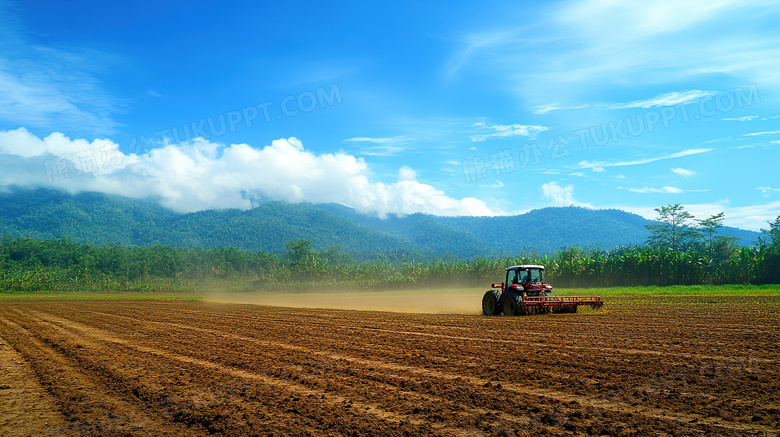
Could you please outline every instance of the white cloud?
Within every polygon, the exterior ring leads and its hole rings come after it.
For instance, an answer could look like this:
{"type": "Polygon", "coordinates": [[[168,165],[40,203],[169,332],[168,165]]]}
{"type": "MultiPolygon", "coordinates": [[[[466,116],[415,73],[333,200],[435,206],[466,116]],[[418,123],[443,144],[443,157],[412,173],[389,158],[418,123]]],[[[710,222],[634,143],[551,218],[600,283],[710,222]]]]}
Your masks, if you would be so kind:
{"type": "Polygon", "coordinates": [[[767,186],[766,187],[762,186],[763,187],[758,187],[757,190],[762,192],[765,198],[766,197],[770,197],[770,193],[779,192],[780,192],[780,189],[774,188],[767,186]]]}
{"type": "Polygon", "coordinates": [[[764,204],[760,204],[743,207],[733,207],[725,209],[726,219],[726,225],[757,231],[769,228],[768,222],[773,222],[780,214],[780,201],[776,201],[764,204]]]}
{"type": "Polygon", "coordinates": [[[671,168],[671,170],[675,173],[684,177],[689,177],[694,175],[698,172],[695,171],[682,168],[671,168]]]}
{"type": "Polygon", "coordinates": [[[115,132],[118,124],[109,114],[117,109],[117,102],[99,81],[98,76],[108,67],[116,63],[115,57],[93,49],[77,48],[56,48],[33,44],[24,37],[24,30],[16,17],[5,3],[0,3],[0,20],[3,24],[0,34],[0,120],[10,125],[47,129],[60,129],[101,135],[115,132]]]}
{"type": "Polygon", "coordinates": [[[490,131],[489,133],[481,134],[477,134],[470,137],[471,141],[478,142],[496,138],[510,138],[520,136],[529,137],[533,137],[539,133],[549,130],[548,127],[536,125],[523,125],[519,124],[503,125],[489,125],[481,122],[473,124],[474,127],[481,131],[490,131]]]}
{"type": "Polygon", "coordinates": [[[696,204],[687,204],[683,206],[697,218],[706,218],[724,211],[725,217],[724,225],[756,231],[769,228],[768,222],[774,221],[776,217],[780,216],[780,201],[776,201],[763,204],[758,204],[747,206],[740,206],[736,207],[730,206],[728,200],[714,203],[696,204]]]}
{"type": "Polygon", "coordinates": [[[413,169],[408,166],[402,166],[399,171],[398,176],[399,180],[404,181],[412,181],[416,180],[417,174],[413,169]]]}
{"type": "MultiPolygon", "coordinates": [[[[657,89],[666,84],[697,83],[704,77],[722,76],[744,82],[757,83],[768,89],[780,85],[777,74],[780,69],[780,46],[770,24],[780,14],[775,1],[747,2],[735,0],[674,2],[666,0],[651,0],[640,2],[622,2],[610,0],[573,0],[553,3],[539,10],[541,17],[521,26],[498,26],[463,36],[465,49],[454,55],[458,70],[471,70],[484,74],[528,101],[584,100],[593,96],[594,90],[657,89]],[[730,26],[734,16],[742,17],[741,26],[730,26]]],[[[639,108],[696,100],[694,90],[688,95],[663,94],[658,98],[629,102],[639,108]]]]}
{"type": "Polygon", "coordinates": [[[590,106],[586,104],[577,106],[561,106],[557,103],[548,104],[533,106],[531,108],[535,114],[545,114],[553,111],[560,110],[571,110],[588,108],[590,106]]]}
{"type": "Polygon", "coordinates": [[[759,136],[768,135],[779,134],[780,132],[780,130],[776,130],[778,131],[759,132],[744,134],[741,136],[759,136]]]}
{"type": "Polygon", "coordinates": [[[692,90],[681,92],[671,92],[653,97],[653,98],[625,103],[619,103],[611,106],[612,109],[643,108],[670,106],[695,102],[699,101],[701,98],[717,94],[718,93],[713,91],[692,90]]]}
{"type": "Polygon", "coordinates": [[[603,170],[603,167],[609,167],[628,166],[645,164],[661,160],[678,158],[708,152],[714,149],[687,149],[682,151],[669,154],[661,155],[656,157],[646,158],[624,161],[615,161],[611,162],[607,161],[592,162],[588,161],[582,161],[578,163],[578,168],[600,169],[603,170]]]}
{"type": "Polygon", "coordinates": [[[628,40],[636,40],[680,31],[707,20],[719,14],[729,13],[738,6],[739,2],[729,1],[721,1],[711,2],[700,0],[684,2],[672,2],[660,0],[652,0],[641,3],[627,3],[612,1],[587,0],[571,2],[557,14],[561,21],[575,25],[593,38],[606,42],[612,39],[615,35],[624,34],[628,40]]]}
{"type": "Polygon", "coordinates": [[[754,115],[750,115],[752,116],[745,116],[733,118],[724,118],[721,120],[728,121],[749,121],[758,118],[758,116],[754,115]]]}
{"type": "Polygon", "coordinates": [[[245,144],[222,145],[200,138],[173,146],[155,149],[139,156],[124,154],[116,143],[106,140],[71,140],[58,132],[41,139],[23,129],[0,132],[3,150],[0,154],[0,187],[13,185],[58,187],[72,192],[95,191],[140,198],[158,198],[163,206],[183,212],[215,208],[251,208],[255,199],[264,198],[292,202],[339,203],[364,212],[374,212],[382,216],[391,213],[409,214],[419,212],[441,215],[496,215],[482,200],[469,197],[461,199],[452,198],[434,187],[414,180],[415,172],[409,167],[400,168],[398,182],[386,183],[371,180],[371,172],[364,159],[342,153],[318,154],[308,150],[295,138],[274,140],[271,145],[258,149],[245,144]],[[67,178],[60,171],[61,180],[50,183],[50,179],[58,170],[70,172],[67,178]],[[90,171],[80,175],[76,170],[79,166],[90,171]]]}
{"type": "Polygon", "coordinates": [[[397,136],[393,137],[376,138],[366,137],[355,137],[343,140],[349,142],[364,142],[382,144],[393,144],[404,143],[413,140],[413,138],[409,138],[402,136],[397,136]]]}
{"type": "Polygon", "coordinates": [[[682,193],[685,191],[676,187],[667,186],[660,188],[647,187],[637,188],[631,188],[619,187],[617,188],[637,193],[660,193],[677,194],[682,193]]]}
{"type": "Polygon", "coordinates": [[[776,2],[744,2],[736,0],[722,0],[718,1],[696,0],[681,2],[662,0],[652,0],[641,2],[626,2],[595,0],[566,2],[556,17],[571,38],[578,38],[582,43],[555,65],[565,66],[579,76],[605,81],[624,81],[634,83],[657,83],[661,81],[674,81],[706,74],[723,74],[777,86],[778,49],[775,38],[765,36],[767,16],[777,17],[776,2]],[[726,24],[735,16],[744,17],[749,25],[737,28],[727,28],[726,24]],[[598,65],[593,65],[592,59],[599,59],[598,65]]]}
{"type": "Polygon", "coordinates": [[[360,155],[373,156],[387,156],[396,155],[410,148],[405,144],[407,144],[415,139],[402,136],[396,136],[394,137],[377,138],[363,137],[356,137],[343,140],[344,142],[376,144],[368,147],[361,147],[358,152],[360,155]]]}
{"type": "MultiPolygon", "coordinates": [[[[724,224],[728,226],[757,231],[768,228],[767,222],[773,221],[776,217],[780,215],[780,201],[744,207],[730,207],[728,199],[713,203],[691,204],[684,204],[685,209],[697,218],[701,219],[710,217],[721,212],[725,213],[725,220],[724,224]]],[[[657,219],[658,214],[653,207],[621,206],[612,206],[612,207],[637,214],[651,220],[657,219]]]]}
{"type": "Polygon", "coordinates": [[[585,203],[575,200],[573,195],[574,189],[573,185],[560,186],[557,181],[551,181],[553,182],[546,183],[541,186],[543,199],[549,200],[553,206],[578,206],[593,207],[589,203],[585,203]]]}
{"type": "Polygon", "coordinates": [[[499,181],[495,182],[497,183],[491,184],[480,184],[479,187],[482,188],[489,188],[496,189],[501,188],[504,186],[503,182],[499,181]]]}
{"type": "Polygon", "coordinates": [[[634,206],[613,205],[610,208],[621,210],[631,213],[636,214],[650,220],[654,220],[658,218],[658,214],[655,210],[656,207],[634,206]]]}
{"type": "Polygon", "coordinates": [[[734,140],[730,137],[725,137],[727,138],[722,138],[710,140],[705,142],[705,144],[706,144],[723,141],[732,141],[734,140]]]}
{"type": "Polygon", "coordinates": [[[707,189],[695,190],[684,190],[677,187],[669,186],[665,186],[660,188],[650,187],[633,188],[621,187],[616,188],[638,193],[652,193],[675,194],[680,194],[686,192],[703,192],[708,191],[707,189]]]}

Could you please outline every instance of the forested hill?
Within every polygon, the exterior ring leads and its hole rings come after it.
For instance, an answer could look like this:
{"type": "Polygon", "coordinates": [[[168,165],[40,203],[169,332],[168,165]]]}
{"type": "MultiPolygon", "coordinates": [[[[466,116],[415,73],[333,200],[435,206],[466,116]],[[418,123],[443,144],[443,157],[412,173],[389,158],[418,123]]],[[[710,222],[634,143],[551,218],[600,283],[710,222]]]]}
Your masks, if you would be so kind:
{"type": "MultiPolygon", "coordinates": [[[[645,225],[655,223],[638,215],[618,210],[597,210],[578,207],[549,207],[514,216],[480,217],[445,217],[417,214],[400,217],[391,215],[385,219],[364,215],[342,205],[329,204],[318,206],[338,215],[382,231],[403,236],[423,246],[430,247],[438,243],[431,240],[440,239],[439,244],[443,250],[457,240],[462,248],[479,247],[490,247],[492,255],[514,255],[522,253],[552,254],[564,247],[576,246],[586,249],[610,249],[620,246],[644,244],[650,234],[645,225]]],[[[755,244],[760,234],[756,232],[723,226],[717,234],[737,237],[739,245],[748,246],[755,244]]]]}
{"type": "Polygon", "coordinates": [[[67,237],[74,241],[99,245],[113,242],[118,244],[148,246],[156,243],[180,247],[232,247],[282,254],[286,252],[286,243],[301,239],[310,239],[318,250],[326,250],[330,246],[342,246],[348,254],[358,259],[372,259],[383,253],[393,257],[410,256],[422,248],[413,247],[402,237],[378,231],[326,211],[310,204],[290,204],[279,202],[271,202],[247,211],[234,209],[212,210],[181,214],[162,208],[153,202],[95,193],[83,193],[72,195],[58,191],[39,189],[35,190],[16,190],[0,194],[0,235],[45,239],[67,237]]]}
{"type": "MultiPolygon", "coordinates": [[[[361,214],[352,209],[336,204],[319,205],[270,202],[250,210],[212,210],[181,214],[163,208],[153,202],[95,193],[70,194],[48,189],[15,189],[0,193],[0,235],[46,239],[68,237],[75,241],[101,245],[110,242],[126,245],[149,245],[157,243],[175,246],[217,247],[222,246],[284,254],[288,242],[301,239],[311,240],[318,251],[341,246],[348,255],[359,260],[376,259],[398,260],[412,258],[420,260],[447,257],[461,259],[530,253],[551,254],[563,247],[573,246],[608,249],[623,245],[643,244],[649,233],[643,226],[651,222],[639,216],[616,210],[593,210],[575,207],[547,208],[515,216],[489,217],[442,217],[420,214],[382,219],[361,214]]],[[[723,227],[721,235],[737,236],[741,245],[752,245],[758,237],[759,233],[723,227]]]]}

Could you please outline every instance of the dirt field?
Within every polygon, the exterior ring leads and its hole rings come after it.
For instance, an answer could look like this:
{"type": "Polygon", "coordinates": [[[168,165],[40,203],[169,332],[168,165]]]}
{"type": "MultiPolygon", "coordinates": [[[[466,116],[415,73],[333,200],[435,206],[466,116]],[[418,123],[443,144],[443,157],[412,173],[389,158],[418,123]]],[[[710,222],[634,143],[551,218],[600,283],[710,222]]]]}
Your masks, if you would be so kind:
{"type": "Polygon", "coordinates": [[[180,301],[74,301],[0,302],[0,435],[451,435],[468,436],[573,435],[777,435],[780,424],[780,298],[662,298],[659,304],[610,298],[604,311],[516,318],[312,309],[180,301]]]}

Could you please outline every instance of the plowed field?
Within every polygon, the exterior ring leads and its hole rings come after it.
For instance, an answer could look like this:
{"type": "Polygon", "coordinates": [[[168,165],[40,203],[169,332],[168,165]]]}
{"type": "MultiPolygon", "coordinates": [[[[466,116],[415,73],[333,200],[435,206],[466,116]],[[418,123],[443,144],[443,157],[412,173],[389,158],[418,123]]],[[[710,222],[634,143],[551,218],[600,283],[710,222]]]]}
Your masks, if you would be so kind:
{"type": "MultiPolygon", "coordinates": [[[[750,298],[713,297],[704,299],[608,300],[604,311],[514,318],[454,315],[307,309],[181,301],[78,301],[0,302],[0,435],[467,435],[777,435],[780,424],[780,298],[750,298]]],[[[475,297],[474,306],[478,310],[481,296],[475,297]]]]}

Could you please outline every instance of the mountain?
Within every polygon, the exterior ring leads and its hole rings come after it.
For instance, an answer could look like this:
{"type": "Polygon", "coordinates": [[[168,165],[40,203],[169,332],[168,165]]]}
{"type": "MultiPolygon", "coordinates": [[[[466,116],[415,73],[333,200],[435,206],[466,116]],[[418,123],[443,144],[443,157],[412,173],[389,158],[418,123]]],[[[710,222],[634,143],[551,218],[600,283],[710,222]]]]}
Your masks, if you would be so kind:
{"type": "Polygon", "coordinates": [[[553,207],[532,211],[518,216],[480,217],[443,217],[438,219],[443,223],[471,233],[492,246],[509,253],[520,251],[535,251],[541,253],[554,252],[564,247],[577,246],[587,249],[609,249],[624,245],[642,244],[649,234],[643,225],[651,222],[637,215],[620,211],[608,210],[594,210],[576,207],[553,207]]]}
{"type": "Polygon", "coordinates": [[[317,206],[332,213],[379,231],[403,237],[416,246],[423,248],[427,248],[429,252],[443,256],[450,255],[460,259],[494,255],[495,251],[479,237],[468,231],[455,228],[439,221],[440,217],[418,213],[404,216],[400,216],[392,214],[385,218],[380,218],[374,215],[366,215],[339,204],[323,204],[317,206]]]}
{"type": "MultiPolygon", "coordinates": [[[[0,192],[0,235],[45,239],[68,237],[74,241],[100,245],[110,242],[126,245],[142,245],[163,244],[182,247],[191,246],[208,247],[233,246],[242,249],[284,254],[288,242],[301,239],[311,240],[317,250],[340,247],[349,255],[358,260],[385,258],[390,260],[452,258],[459,259],[527,254],[552,254],[564,247],[578,246],[587,249],[608,249],[624,245],[643,244],[648,235],[645,225],[653,222],[636,215],[617,210],[597,210],[575,207],[546,208],[514,216],[486,217],[441,217],[417,213],[405,216],[391,215],[385,218],[362,214],[350,208],[335,204],[293,204],[269,201],[249,210],[209,210],[183,214],[166,209],[151,201],[97,193],[72,194],[50,189],[15,189],[0,192]]],[[[723,227],[720,234],[737,236],[743,246],[753,244],[759,235],[755,232],[723,227]]]]}
{"type": "MultiPolygon", "coordinates": [[[[552,254],[565,247],[577,246],[586,249],[611,249],[619,246],[644,244],[650,234],[645,225],[655,223],[638,215],[619,210],[597,210],[578,207],[551,207],[531,211],[522,215],[489,217],[443,217],[419,214],[404,216],[390,215],[384,219],[359,213],[353,209],[337,204],[318,205],[324,209],[375,229],[405,237],[427,248],[436,243],[440,246],[438,253],[448,252],[459,257],[466,253],[478,253],[485,257],[485,248],[490,248],[487,256],[514,255],[523,253],[552,254]],[[453,251],[454,246],[460,250],[453,251]]],[[[760,233],[727,227],[722,227],[717,235],[729,235],[737,237],[740,245],[748,246],[754,244],[760,233]]]]}
{"type": "Polygon", "coordinates": [[[247,211],[235,209],[211,210],[182,214],[160,207],[155,202],[97,193],[82,193],[74,195],[55,190],[41,189],[29,190],[13,189],[0,195],[0,235],[44,239],[68,237],[74,241],[99,245],[111,242],[126,245],[142,245],[162,244],[183,247],[209,247],[232,246],[242,249],[284,254],[288,242],[300,239],[310,239],[319,251],[332,246],[342,246],[348,254],[358,259],[372,259],[384,254],[399,257],[425,252],[424,248],[416,247],[405,238],[375,230],[331,213],[310,204],[289,204],[281,202],[269,202],[247,211]]]}

